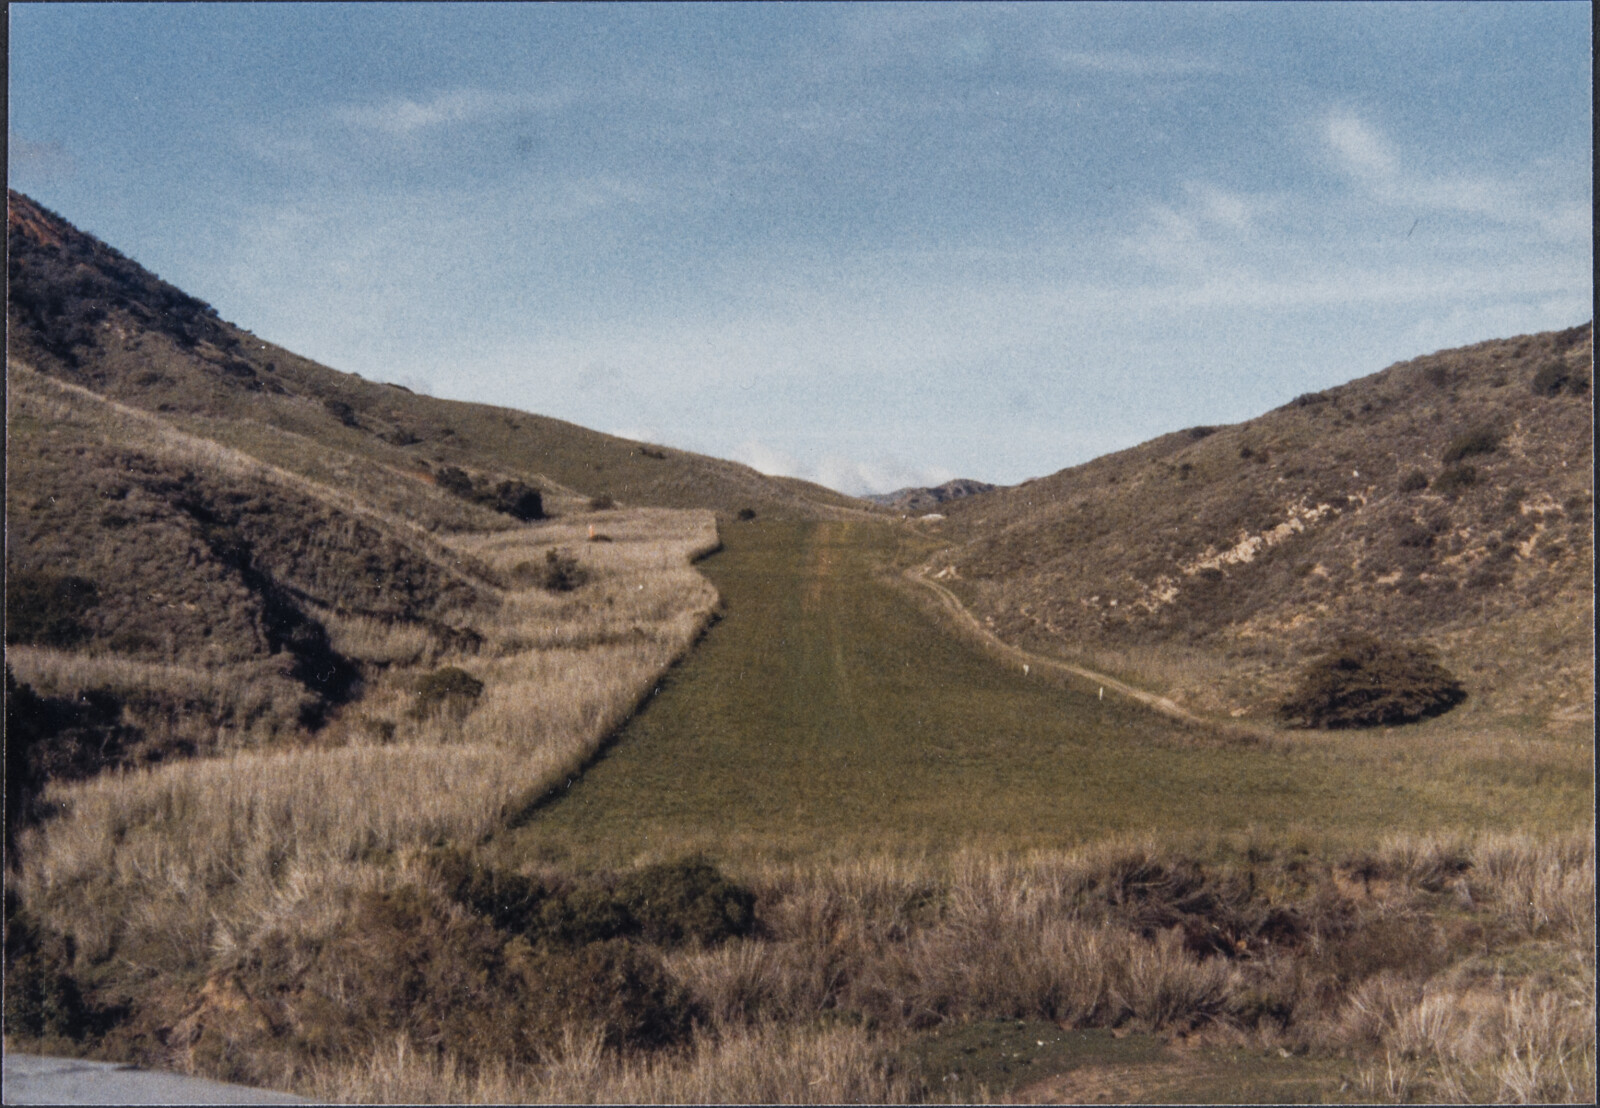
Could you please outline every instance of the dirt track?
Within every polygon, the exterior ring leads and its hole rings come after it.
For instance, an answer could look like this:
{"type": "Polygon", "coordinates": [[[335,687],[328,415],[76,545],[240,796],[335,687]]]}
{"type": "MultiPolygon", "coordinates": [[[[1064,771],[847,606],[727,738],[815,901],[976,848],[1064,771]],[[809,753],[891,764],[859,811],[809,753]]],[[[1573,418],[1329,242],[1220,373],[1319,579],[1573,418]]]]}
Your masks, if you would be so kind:
{"type": "Polygon", "coordinates": [[[1126,698],[1131,699],[1171,718],[1190,724],[1205,726],[1205,721],[1189,712],[1168,698],[1137,688],[1104,674],[1082,667],[1023,650],[1006,643],[991,632],[970,612],[952,592],[927,576],[930,566],[924,565],[905,571],[907,579],[930,590],[938,599],[942,608],[967,632],[978,638],[992,652],[1018,665],[1080,677],[1126,698]]]}

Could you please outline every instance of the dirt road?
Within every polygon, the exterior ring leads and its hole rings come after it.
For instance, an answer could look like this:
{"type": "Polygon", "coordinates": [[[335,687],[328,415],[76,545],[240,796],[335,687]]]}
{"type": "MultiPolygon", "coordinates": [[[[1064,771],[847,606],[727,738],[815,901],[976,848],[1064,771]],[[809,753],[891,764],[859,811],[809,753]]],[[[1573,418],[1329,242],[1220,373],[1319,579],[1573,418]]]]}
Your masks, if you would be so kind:
{"type": "Polygon", "coordinates": [[[1085,679],[1118,695],[1143,704],[1169,717],[1186,723],[1205,726],[1205,722],[1168,698],[1129,685],[1105,674],[1024,650],[1006,643],[991,632],[971,613],[951,591],[928,576],[930,566],[924,565],[905,571],[907,579],[930,590],[938,599],[943,609],[968,633],[978,638],[992,652],[1019,666],[1062,673],[1085,679]]]}

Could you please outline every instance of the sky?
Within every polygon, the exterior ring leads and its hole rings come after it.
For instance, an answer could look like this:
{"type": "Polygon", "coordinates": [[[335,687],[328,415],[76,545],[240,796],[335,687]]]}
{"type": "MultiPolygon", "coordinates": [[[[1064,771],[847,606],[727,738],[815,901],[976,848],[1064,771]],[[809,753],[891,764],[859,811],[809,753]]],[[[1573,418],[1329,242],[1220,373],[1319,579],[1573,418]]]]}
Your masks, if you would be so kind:
{"type": "Polygon", "coordinates": [[[262,337],[341,370],[447,397],[506,405],[863,494],[962,477],[1014,484],[1186,426],[1243,421],[1294,398],[1445,347],[1575,325],[1593,315],[1591,7],[1587,3],[1445,4],[596,5],[47,3],[10,5],[8,164],[9,183],[262,337]]]}

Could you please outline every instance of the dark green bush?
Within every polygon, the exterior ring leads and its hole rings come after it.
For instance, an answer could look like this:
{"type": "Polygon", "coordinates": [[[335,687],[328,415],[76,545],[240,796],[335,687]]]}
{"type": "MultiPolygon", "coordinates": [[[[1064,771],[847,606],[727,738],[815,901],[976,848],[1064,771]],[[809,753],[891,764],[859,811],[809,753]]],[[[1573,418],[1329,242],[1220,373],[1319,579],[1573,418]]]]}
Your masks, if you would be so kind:
{"type": "Polygon", "coordinates": [[[437,710],[441,709],[463,716],[481,695],[484,687],[482,682],[458,667],[448,666],[424,676],[417,681],[414,703],[410,711],[413,718],[423,718],[437,710]]]}
{"type": "Polygon", "coordinates": [[[1399,483],[1399,491],[1404,492],[1412,492],[1428,489],[1430,482],[1426,474],[1419,470],[1412,470],[1403,476],[1399,483]]]}
{"type": "Polygon", "coordinates": [[[56,647],[72,647],[90,636],[90,632],[82,618],[101,601],[95,582],[82,577],[46,571],[16,571],[6,574],[6,641],[8,645],[22,643],[56,647]]]}
{"type": "Polygon", "coordinates": [[[1500,432],[1492,428],[1482,427],[1463,433],[1455,438],[1442,455],[1442,461],[1447,465],[1455,463],[1469,456],[1491,454],[1498,450],[1502,437],[1500,432]]]}
{"type": "Polygon", "coordinates": [[[737,513],[737,520],[749,522],[755,519],[757,512],[752,508],[747,507],[739,509],[737,513]]]}
{"type": "Polygon", "coordinates": [[[1477,483],[1478,475],[1476,468],[1467,464],[1461,464],[1443,470],[1433,481],[1433,491],[1448,497],[1454,497],[1477,483]]]}
{"type": "Polygon", "coordinates": [[[1408,723],[1444,713],[1467,698],[1461,684],[1439,663],[1436,651],[1422,644],[1390,644],[1372,635],[1360,633],[1345,636],[1302,670],[1296,686],[1277,711],[1281,719],[1295,726],[1329,729],[1369,727],[1408,723]]]}

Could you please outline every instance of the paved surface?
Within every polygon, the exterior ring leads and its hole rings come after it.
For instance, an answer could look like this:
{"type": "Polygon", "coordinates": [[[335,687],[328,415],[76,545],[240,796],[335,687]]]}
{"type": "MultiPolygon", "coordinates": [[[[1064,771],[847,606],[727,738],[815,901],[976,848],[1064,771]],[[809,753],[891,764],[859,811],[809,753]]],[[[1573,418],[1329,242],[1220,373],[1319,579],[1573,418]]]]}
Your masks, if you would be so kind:
{"type": "Polygon", "coordinates": [[[167,1073],[143,1070],[123,1064],[6,1053],[3,1060],[4,1104],[113,1105],[306,1104],[311,1101],[288,1094],[167,1073]]]}

